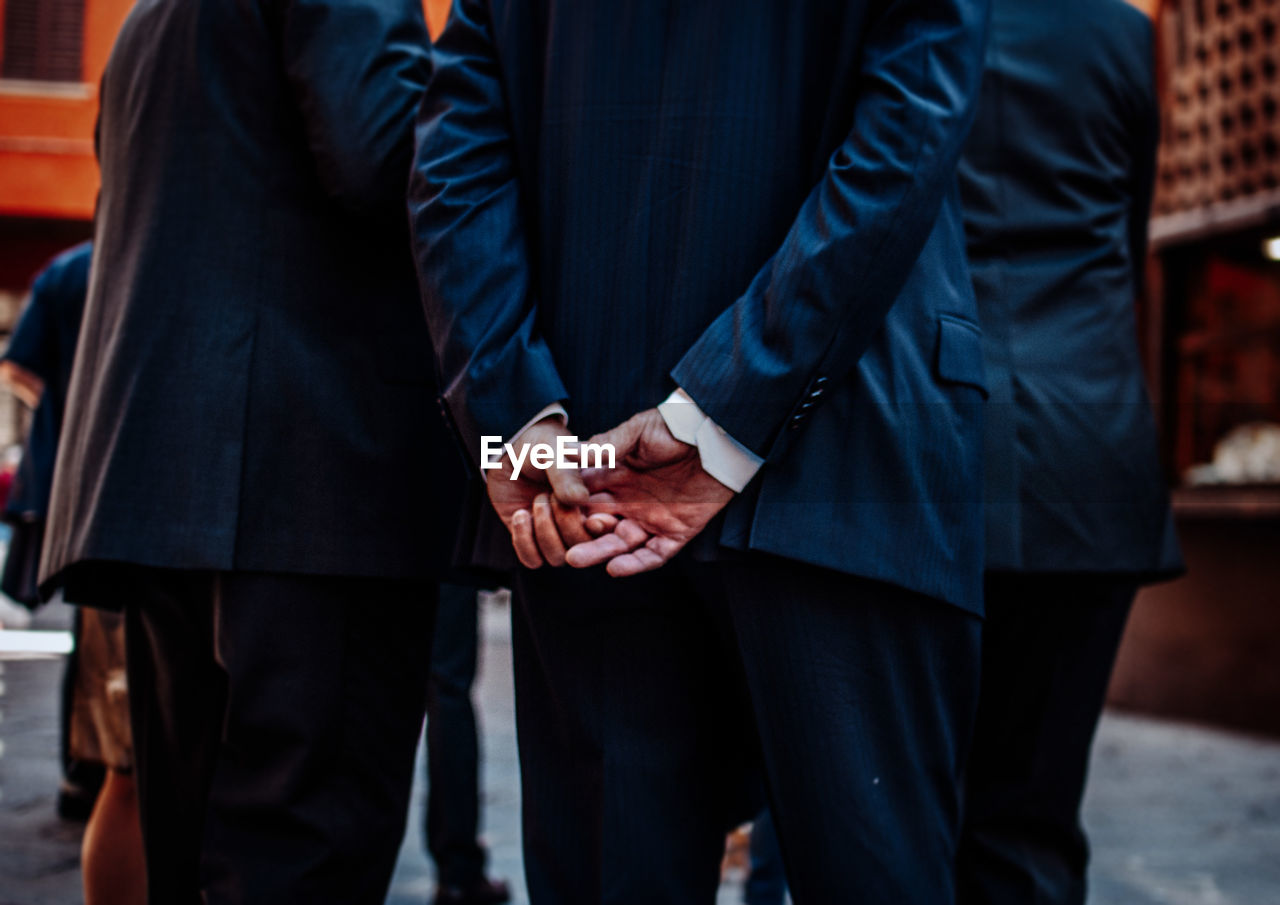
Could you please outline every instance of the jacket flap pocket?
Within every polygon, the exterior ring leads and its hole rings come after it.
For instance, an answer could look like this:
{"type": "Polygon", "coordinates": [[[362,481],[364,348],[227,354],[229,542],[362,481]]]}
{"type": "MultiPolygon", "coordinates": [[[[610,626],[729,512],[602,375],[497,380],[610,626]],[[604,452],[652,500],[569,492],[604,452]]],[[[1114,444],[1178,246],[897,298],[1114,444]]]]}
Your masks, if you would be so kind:
{"type": "Polygon", "coordinates": [[[973,386],[987,395],[981,331],[978,326],[970,321],[946,314],[939,316],[939,332],[936,365],[937,375],[944,380],[973,386]]]}

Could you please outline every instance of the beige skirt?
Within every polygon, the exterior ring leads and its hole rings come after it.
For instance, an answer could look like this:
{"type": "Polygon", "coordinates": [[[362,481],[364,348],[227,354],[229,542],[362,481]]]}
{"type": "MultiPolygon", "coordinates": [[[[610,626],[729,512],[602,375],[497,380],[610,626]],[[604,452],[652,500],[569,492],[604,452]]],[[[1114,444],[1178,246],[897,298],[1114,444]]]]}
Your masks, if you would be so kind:
{"type": "Polygon", "coordinates": [[[127,771],[133,768],[133,749],[130,724],[125,655],[124,620],[120,614],[87,607],[82,610],[76,679],[73,694],[70,734],[71,754],[75,759],[102,763],[112,769],[127,771]]]}

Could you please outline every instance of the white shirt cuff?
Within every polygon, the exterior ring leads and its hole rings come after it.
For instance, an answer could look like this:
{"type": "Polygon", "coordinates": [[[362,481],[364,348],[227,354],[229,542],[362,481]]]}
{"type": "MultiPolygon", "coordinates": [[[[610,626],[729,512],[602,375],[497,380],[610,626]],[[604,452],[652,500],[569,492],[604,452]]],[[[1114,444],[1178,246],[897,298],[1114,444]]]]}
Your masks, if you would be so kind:
{"type": "Polygon", "coordinates": [[[680,441],[697,447],[703,469],[714,478],[736,492],[741,492],[763,464],[763,459],[729,435],[704,413],[684,390],[677,388],[658,408],[672,435],[680,441]]]}
{"type": "Polygon", "coordinates": [[[536,423],[548,417],[554,416],[560,418],[563,425],[567,426],[568,413],[561,403],[556,402],[546,406],[520,428],[508,441],[514,444],[515,440],[536,423]]]}

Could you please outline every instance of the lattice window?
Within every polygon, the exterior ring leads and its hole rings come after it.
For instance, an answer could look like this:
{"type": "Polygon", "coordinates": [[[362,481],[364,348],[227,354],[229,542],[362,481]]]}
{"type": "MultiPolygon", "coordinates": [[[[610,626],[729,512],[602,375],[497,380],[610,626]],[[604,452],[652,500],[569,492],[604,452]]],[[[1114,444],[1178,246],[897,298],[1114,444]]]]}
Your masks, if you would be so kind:
{"type": "Polygon", "coordinates": [[[82,64],[84,0],[4,0],[3,53],[0,57],[0,76],[10,79],[67,82],[79,82],[82,78],[82,64]]]}

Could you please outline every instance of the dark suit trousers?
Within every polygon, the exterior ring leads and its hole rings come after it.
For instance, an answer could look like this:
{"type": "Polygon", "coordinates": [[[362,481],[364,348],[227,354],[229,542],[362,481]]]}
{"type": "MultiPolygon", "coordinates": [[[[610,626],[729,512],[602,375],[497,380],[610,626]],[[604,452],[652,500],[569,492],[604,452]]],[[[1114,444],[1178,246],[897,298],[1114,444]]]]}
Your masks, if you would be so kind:
{"type": "Polygon", "coordinates": [[[1123,578],[1050,575],[997,574],[988,577],[981,691],[977,729],[966,783],[965,818],[957,875],[959,905],[1084,905],[1088,847],[1079,816],[1091,746],[1113,664],[1136,589],[1135,581],[1123,578]]]}
{"type": "Polygon", "coordinates": [[[715,902],[725,830],[757,813],[761,764],[795,901],[801,905],[948,905],[953,895],[953,863],[959,825],[959,778],[969,741],[978,688],[979,620],[953,607],[889,586],[775,558],[748,555],[730,562],[699,564],[680,559],[657,572],[626,579],[549,569],[518,574],[513,630],[518,728],[522,768],[526,873],[533,905],[668,905],[715,902]]]}
{"type": "Polygon", "coordinates": [[[784,905],[787,893],[787,884],[776,830],[770,812],[766,808],[756,817],[751,828],[749,849],[750,867],[744,886],[743,905],[784,905]]]}
{"type": "Polygon", "coordinates": [[[150,901],[154,905],[292,905],[382,905],[404,828],[416,746],[424,710],[435,588],[428,583],[267,574],[140,570],[126,610],[130,691],[150,901]]]}
{"type": "Polygon", "coordinates": [[[477,667],[478,628],[477,589],[469,587],[442,583],[433,646],[427,705],[427,758],[428,792],[425,825],[426,844],[437,869],[437,878],[440,885],[465,887],[483,879],[486,856],[477,839],[479,819],[479,749],[477,724],[471,693],[477,667]]]}

